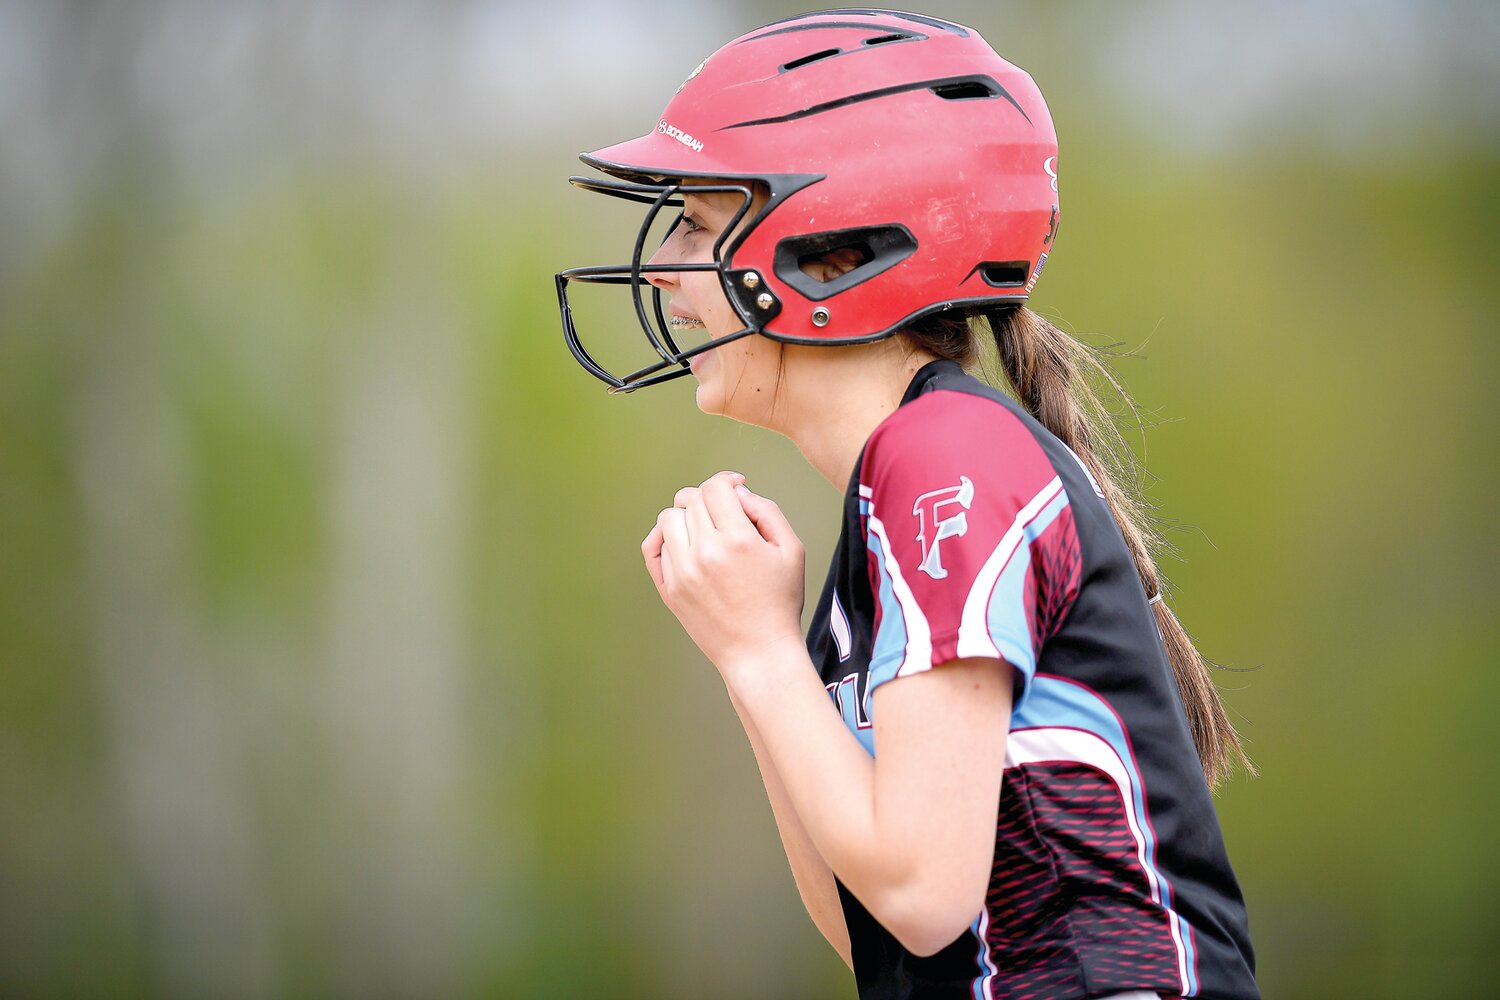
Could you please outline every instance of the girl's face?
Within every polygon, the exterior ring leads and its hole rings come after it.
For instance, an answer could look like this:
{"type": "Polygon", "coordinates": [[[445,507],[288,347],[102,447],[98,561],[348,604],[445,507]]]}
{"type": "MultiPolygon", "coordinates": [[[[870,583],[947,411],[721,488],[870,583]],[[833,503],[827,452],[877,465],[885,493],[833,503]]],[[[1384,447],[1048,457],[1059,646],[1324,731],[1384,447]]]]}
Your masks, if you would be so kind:
{"type": "MultiPolygon", "coordinates": [[[[696,402],[702,412],[727,416],[742,422],[769,427],[783,360],[783,345],[758,335],[743,337],[689,359],[691,369],[698,382],[696,402]]],[[[724,293],[717,271],[691,271],[652,274],[648,279],[670,297],[667,317],[674,335],[681,333],[680,342],[699,342],[732,334],[745,327],[724,293]]],[[[651,264],[712,262],[714,244],[724,232],[743,200],[738,194],[719,192],[685,193],[682,220],[650,260],[651,264]]],[[[757,194],[746,219],[760,206],[765,195],[757,194]]]]}

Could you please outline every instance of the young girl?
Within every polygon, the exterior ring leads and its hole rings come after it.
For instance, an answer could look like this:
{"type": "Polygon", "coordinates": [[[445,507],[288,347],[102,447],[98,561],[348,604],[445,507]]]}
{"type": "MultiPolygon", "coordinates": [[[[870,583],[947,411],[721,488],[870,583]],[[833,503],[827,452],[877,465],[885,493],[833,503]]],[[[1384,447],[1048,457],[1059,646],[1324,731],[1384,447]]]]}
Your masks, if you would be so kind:
{"type": "Polygon", "coordinates": [[[998,57],[972,29],[917,14],[858,9],[790,17],[735,39],[695,69],[649,134],[582,157],[609,179],[573,178],[578,186],[650,204],[629,264],[565,270],[557,281],[567,341],[584,368],[621,391],[693,374],[700,409],[782,432],[844,496],[844,528],[806,640],[801,634],[803,548],[779,509],[732,472],[679,491],[641,545],[659,594],[721,675],[753,749],[798,889],[814,923],[853,969],[861,997],[1258,997],[1242,899],[1225,854],[1208,789],[1242,754],[1202,662],[1165,603],[1136,505],[1106,474],[1081,368],[1094,364],[1085,349],[1024,307],[1057,233],[1057,144],[1049,113],[1031,77],[998,57]],[[569,301],[570,282],[626,284],[655,357],[622,377],[600,366],[580,342],[569,301]],[[991,336],[1016,401],[965,373],[991,336]],[[646,233],[666,206],[682,212],[650,260],[646,233]]]}

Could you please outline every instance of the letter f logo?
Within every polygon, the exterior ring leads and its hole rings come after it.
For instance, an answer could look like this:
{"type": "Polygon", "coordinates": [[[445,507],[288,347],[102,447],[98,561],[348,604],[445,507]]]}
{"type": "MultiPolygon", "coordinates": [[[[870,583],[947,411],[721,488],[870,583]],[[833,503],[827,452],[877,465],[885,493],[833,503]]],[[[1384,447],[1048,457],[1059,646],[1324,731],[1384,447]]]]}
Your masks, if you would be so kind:
{"type": "Polygon", "coordinates": [[[919,569],[934,579],[945,579],[948,573],[941,563],[940,542],[945,539],[964,535],[968,529],[966,512],[972,505],[975,490],[972,481],[967,476],[960,476],[960,485],[929,492],[918,497],[911,512],[919,520],[919,530],[916,537],[922,548],[923,557],[919,569]]]}

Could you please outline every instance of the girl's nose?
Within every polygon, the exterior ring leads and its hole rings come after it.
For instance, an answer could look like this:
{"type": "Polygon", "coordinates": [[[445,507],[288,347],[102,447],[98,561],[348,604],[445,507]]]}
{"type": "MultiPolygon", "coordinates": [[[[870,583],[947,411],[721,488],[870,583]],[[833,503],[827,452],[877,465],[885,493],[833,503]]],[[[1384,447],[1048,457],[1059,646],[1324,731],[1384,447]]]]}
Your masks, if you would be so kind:
{"type": "MultiPolygon", "coordinates": [[[[678,227],[674,227],[672,232],[647,262],[647,266],[681,262],[681,248],[678,227]]],[[[671,290],[678,284],[678,276],[676,272],[649,272],[645,276],[649,283],[664,290],[671,290]]]]}

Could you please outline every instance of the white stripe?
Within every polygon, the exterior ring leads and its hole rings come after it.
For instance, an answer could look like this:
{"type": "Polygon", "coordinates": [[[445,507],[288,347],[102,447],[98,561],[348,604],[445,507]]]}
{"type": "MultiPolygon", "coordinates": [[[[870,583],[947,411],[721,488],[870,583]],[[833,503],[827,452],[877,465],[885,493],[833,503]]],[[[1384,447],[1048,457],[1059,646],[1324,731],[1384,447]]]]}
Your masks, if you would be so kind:
{"type": "Polygon", "coordinates": [[[873,497],[873,492],[872,487],[862,484],[858,484],[858,495],[863,498],[870,499],[873,497]]]}
{"type": "Polygon", "coordinates": [[[851,628],[840,602],[835,592],[832,602],[830,620],[830,630],[836,643],[840,662],[846,661],[850,657],[852,650],[851,628]]]}
{"type": "Polygon", "coordinates": [[[1061,478],[1055,477],[1018,512],[1014,520],[980,570],[966,598],[962,614],[956,654],[958,658],[977,657],[1004,658],[989,633],[988,620],[989,599],[1001,572],[1024,538],[1025,527],[1062,489],[1061,478]]]}
{"type": "Polygon", "coordinates": [[[930,625],[905,580],[882,522],[872,511],[868,519],[869,530],[878,538],[885,554],[884,565],[891,578],[893,593],[899,604],[899,609],[883,608],[884,615],[898,610],[903,619],[907,636],[906,653],[894,676],[898,677],[931,669],[932,650],[930,625]]]}
{"type": "Polygon", "coordinates": [[[1007,738],[1004,766],[1008,769],[1031,763],[1054,761],[1079,762],[1101,771],[1113,780],[1121,797],[1126,820],[1135,842],[1137,858],[1147,878],[1152,900],[1167,911],[1169,930],[1177,953],[1178,969],[1184,994],[1190,987],[1187,953],[1180,930],[1181,917],[1169,907],[1164,906],[1157,874],[1150,859],[1145,835],[1140,827],[1133,807],[1134,797],[1127,768],[1112,746],[1100,736],[1077,729],[1063,728],[1014,729],[1007,738]]]}

